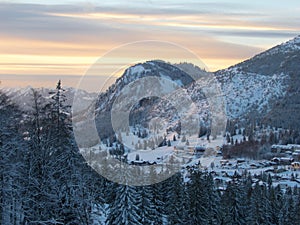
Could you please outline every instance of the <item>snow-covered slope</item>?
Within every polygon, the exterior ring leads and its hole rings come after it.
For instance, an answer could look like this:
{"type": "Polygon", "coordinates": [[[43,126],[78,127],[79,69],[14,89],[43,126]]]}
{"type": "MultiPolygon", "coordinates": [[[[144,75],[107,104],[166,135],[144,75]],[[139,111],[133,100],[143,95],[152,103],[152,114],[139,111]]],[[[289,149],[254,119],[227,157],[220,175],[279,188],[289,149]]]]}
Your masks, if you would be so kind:
{"type": "Polygon", "coordinates": [[[141,101],[143,99],[138,99],[132,109],[131,120],[134,124],[137,120],[141,125],[152,120],[154,118],[162,118],[169,123],[171,123],[179,117],[176,110],[176,106],[172,105],[172,100],[174,103],[174,98],[182,98],[186,100],[189,95],[185,89],[188,86],[194,81],[192,77],[177,67],[162,61],[155,60],[135,65],[127,69],[121,77],[104,93],[100,94],[96,107],[97,126],[99,133],[108,136],[112,134],[111,112],[114,102],[126,89],[127,85],[134,81],[142,80],[144,78],[153,77],[152,81],[148,80],[140,84],[137,89],[130,89],[126,91],[129,91],[133,97],[140,95],[146,94],[150,96],[156,96],[160,93],[164,93],[164,97],[162,99],[158,98],[146,98],[141,101]],[[169,81],[175,85],[170,85],[169,81]],[[180,91],[176,91],[179,87],[180,91]],[[167,93],[173,93],[169,95],[169,97],[167,93]]]}
{"type": "Polygon", "coordinates": [[[264,113],[268,112],[272,109],[271,102],[276,101],[276,99],[283,97],[286,93],[288,86],[287,82],[289,78],[286,74],[274,74],[273,76],[269,76],[261,74],[246,72],[242,71],[237,68],[230,68],[230,69],[222,71],[222,73],[218,75],[218,79],[222,84],[222,90],[226,100],[227,106],[227,116],[232,119],[241,118],[246,115],[250,112],[256,111],[259,113],[264,113]]]}
{"type": "Polygon", "coordinates": [[[250,59],[224,70],[216,71],[216,76],[221,83],[223,91],[226,97],[227,107],[227,113],[230,118],[239,119],[247,117],[253,120],[258,120],[276,126],[291,127],[296,128],[300,126],[299,110],[300,100],[299,96],[300,90],[300,36],[293,39],[259,54],[250,59]]]}
{"type": "Polygon", "coordinates": [[[265,52],[257,56],[258,58],[262,58],[266,56],[272,56],[277,54],[286,53],[293,53],[296,51],[300,51],[300,35],[293,39],[286,42],[280,45],[276,46],[265,52]]]}
{"type": "MultiPolygon", "coordinates": [[[[300,127],[300,100],[299,96],[300,90],[300,35],[294,39],[261,53],[250,59],[229,68],[215,72],[214,75],[219,82],[226,104],[226,119],[232,119],[245,121],[254,120],[265,122],[275,126],[288,127],[300,127]]],[[[203,80],[208,73],[191,64],[186,63],[174,65],[171,65],[161,61],[151,61],[142,64],[138,64],[127,69],[122,77],[105,93],[100,95],[97,107],[97,114],[100,121],[110,121],[110,110],[114,101],[117,97],[122,89],[131,82],[149,76],[153,76],[162,77],[176,81],[179,86],[185,87],[184,91],[175,94],[178,99],[188,96],[192,99],[196,106],[191,109],[191,114],[198,115],[200,120],[199,124],[209,121],[212,112],[203,90],[204,85],[203,80]],[[193,83],[188,74],[200,79],[193,83]]],[[[143,104],[138,103],[132,111],[136,111],[135,118],[141,122],[146,122],[141,118],[161,117],[170,123],[180,116],[176,113],[176,109],[168,101],[156,101],[148,99],[144,101],[143,104]]],[[[106,123],[105,128],[110,126],[106,123]]]]}

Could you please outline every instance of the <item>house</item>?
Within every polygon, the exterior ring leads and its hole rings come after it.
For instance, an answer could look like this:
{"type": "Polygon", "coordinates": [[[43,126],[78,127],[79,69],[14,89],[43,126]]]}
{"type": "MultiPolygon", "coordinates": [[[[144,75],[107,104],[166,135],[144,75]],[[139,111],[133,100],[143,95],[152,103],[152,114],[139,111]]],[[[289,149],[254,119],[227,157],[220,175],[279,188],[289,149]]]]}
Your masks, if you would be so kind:
{"type": "Polygon", "coordinates": [[[230,161],[226,160],[220,160],[221,167],[222,166],[224,166],[230,161]]]}
{"type": "Polygon", "coordinates": [[[246,160],[241,158],[239,159],[237,159],[237,164],[243,163],[247,161],[246,160]]]}
{"type": "Polygon", "coordinates": [[[300,145],[296,144],[290,144],[286,145],[293,148],[292,149],[293,151],[298,150],[300,150],[300,145]]]}
{"type": "Polygon", "coordinates": [[[295,160],[292,158],[286,157],[282,157],[280,158],[276,157],[271,160],[271,161],[277,164],[288,165],[289,165],[295,160]]]}
{"type": "Polygon", "coordinates": [[[300,170],[300,162],[292,162],[291,164],[291,168],[295,170],[300,170]]]}
{"type": "Polygon", "coordinates": [[[223,156],[223,154],[221,150],[218,150],[217,152],[217,156],[223,156]]]}
{"type": "Polygon", "coordinates": [[[280,163],[280,158],[276,157],[275,157],[271,159],[271,162],[278,164],[280,163]]]}
{"type": "Polygon", "coordinates": [[[191,153],[193,153],[194,149],[194,147],[192,146],[187,146],[187,150],[191,153]]]}
{"type": "Polygon", "coordinates": [[[204,146],[195,146],[194,149],[194,153],[204,153],[206,149],[204,146]]]}
{"type": "Polygon", "coordinates": [[[274,153],[280,153],[293,152],[297,150],[300,150],[300,145],[294,144],[288,144],[286,145],[272,145],[271,148],[271,152],[274,153]]]}
{"type": "Polygon", "coordinates": [[[222,151],[222,147],[220,146],[216,146],[215,149],[217,151],[222,151]]]}
{"type": "Polygon", "coordinates": [[[158,164],[154,161],[150,161],[152,162],[147,161],[135,160],[136,161],[132,161],[131,160],[130,165],[136,165],[140,166],[153,165],[158,164]]]}
{"type": "Polygon", "coordinates": [[[260,168],[260,165],[256,163],[251,163],[250,166],[253,170],[254,169],[260,168]]]}
{"type": "Polygon", "coordinates": [[[287,151],[293,151],[294,147],[293,145],[272,145],[271,148],[271,152],[274,153],[285,153],[287,151]]]}
{"type": "Polygon", "coordinates": [[[294,150],[296,151],[292,153],[292,157],[297,160],[300,160],[300,150],[294,150]]]}
{"type": "Polygon", "coordinates": [[[180,151],[185,150],[185,146],[183,145],[176,145],[178,146],[174,146],[174,150],[182,150],[180,151]]]}
{"type": "Polygon", "coordinates": [[[280,164],[286,165],[290,165],[294,160],[293,158],[283,157],[281,157],[280,160],[280,164]]]}

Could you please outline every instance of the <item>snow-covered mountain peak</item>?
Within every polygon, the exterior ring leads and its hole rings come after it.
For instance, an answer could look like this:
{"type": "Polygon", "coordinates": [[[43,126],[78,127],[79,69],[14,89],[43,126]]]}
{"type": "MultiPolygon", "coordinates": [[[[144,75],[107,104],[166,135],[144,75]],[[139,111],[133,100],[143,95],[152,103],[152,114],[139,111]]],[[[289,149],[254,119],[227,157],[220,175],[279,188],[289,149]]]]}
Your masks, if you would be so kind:
{"type": "Polygon", "coordinates": [[[292,39],[288,41],[281,45],[286,46],[293,47],[297,49],[299,49],[300,45],[300,35],[298,35],[298,36],[293,39],[292,39]]]}
{"type": "Polygon", "coordinates": [[[298,36],[290,40],[272,48],[268,51],[265,52],[270,54],[269,55],[281,53],[287,53],[296,52],[300,51],[300,36],[298,36]]]}
{"type": "Polygon", "coordinates": [[[161,60],[153,60],[151,61],[147,61],[143,63],[139,63],[130,67],[126,69],[123,75],[117,79],[115,83],[104,93],[100,94],[99,101],[98,110],[102,110],[110,106],[114,100],[119,94],[124,87],[129,84],[142,78],[151,77],[156,77],[166,79],[176,83],[180,87],[186,86],[193,82],[194,80],[189,74],[185,72],[181,69],[175,66],[165,62],[161,60]]]}
{"type": "Polygon", "coordinates": [[[249,59],[243,62],[223,70],[218,71],[215,73],[218,79],[222,83],[222,87],[227,103],[227,112],[229,117],[238,118],[249,116],[256,119],[260,118],[269,122],[273,120],[275,125],[281,122],[285,126],[295,126],[295,121],[289,122],[282,118],[284,114],[291,111],[296,112],[299,99],[297,95],[299,89],[300,53],[300,35],[293,39],[276,46],[249,59]]]}
{"type": "Polygon", "coordinates": [[[128,68],[120,78],[118,78],[114,86],[123,88],[122,87],[138,79],[145,77],[152,76],[165,78],[170,79],[176,82],[181,85],[186,85],[192,82],[194,80],[188,74],[181,69],[175,66],[165,62],[161,60],[151,60],[153,61],[148,61],[143,63],[139,63],[128,68]]]}
{"type": "MultiPolygon", "coordinates": [[[[258,60],[266,58],[266,57],[270,59],[274,56],[275,57],[280,57],[281,61],[284,58],[288,58],[292,56],[290,55],[298,54],[300,50],[300,35],[288,41],[274,47],[266,51],[259,54],[250,60],[254,60],[258,59],[258,60]]],[[[248,61],[247,59],[246,63],[248,61]]]]}

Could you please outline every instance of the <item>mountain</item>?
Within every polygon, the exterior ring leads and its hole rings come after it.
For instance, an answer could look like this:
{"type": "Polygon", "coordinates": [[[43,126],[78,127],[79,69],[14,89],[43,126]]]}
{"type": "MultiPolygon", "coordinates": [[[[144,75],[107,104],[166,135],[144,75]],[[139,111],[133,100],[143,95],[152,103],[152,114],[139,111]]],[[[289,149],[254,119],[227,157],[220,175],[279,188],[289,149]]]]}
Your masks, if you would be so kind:
{"type": "MultiPolygon", "coordinates": [[[[33,88],[29,86],[28,87],[22,88],[4,88],[0,89],[0,92],[4,94],[8,97],[10,103],[11,103],[19,107],[20,110],[25,112],[32,111],[33,109],[33,90],[37,91],[41,96],[44,99],[45,103],[52,98],[52,94],[50,94],[54,91],[54,87],[53,89],[47,88],[33,88]]],[[[66,97],[66,102],[63,104],[70,106],[72,105],[75,94],[77,98],[81,99],[83,104],[89,102],[86,100],[90,99],[93,99],[98,95],[94,93],[90,93],[83,90],[79,90],[71,87],[66,87],[68,88],[64,88],[64,94],[66,97]]]]}
{"type": "Polygon", "coordinates": [[[292,40],[272,48],[255,56],[250,59],[224,70],[217,71],[215,74],[217,78],[222,84],[223,90],[226,97],[227,105],[227,110],[229,118],[236,119],[248,118],[250,120],[256,120],[273,126],[280,127],[299,129],[300,125],[300,113],[299,115],[300,105],[299,90],[300,84],[300,35],[292,40]]]}
{"type": "MultiPolygon", "coordinates": [[[[121,95],[128,85],[144,78],[160,79],[157,83],[153,82],[149,88],[145,83],[140,89],[141,93],[152,90],[151,96],[138,100],[131,108],[129,123],[132,126],[140,125],[149,128],[149,123],[155,118],[161,118],[161,122],[166,124],[162,129],[180,130],[180,119],[183,115],[178,109],[180,103],[184,103],[183,99],[192,101],[192,106],[188,108],[190,115],[197,116],[199,126],[209,127],[212,113],[212,109],[205,92],[205,88],[216,89],[220,88],[220,93],[223,97],[226,104],[224,106],[226,114],[224,120],[233,120],[239,123],[244,123],[244,126],[255,121],[278,127],[300,129],[300,100],[299,96],[300,90],[300,35],[294,39],[274,47],[234,66],[213,73],[209,73],[189,63],[171,64],[159,60],[155,60],[137,64],[128,68],[120,78],[104,92],[98,95],[71,88],[66,88],[67,104],[72,105],[74,94],[80,101],[80,106],[83,110],[75,116],[77,122],[87,115],[86,111],[90,113],[96,109],[96,125],[101,137],[109,137],[113,132],[111,120],[111,111],[115,102],[121,95]],[[171,93],[160,98],[154,96],[158,93],[169,92],[171,93]],[[173,82],[173,86],[166,86],[162,80],[173,82]],[[96,103],[86,110],[94,99],[96,103]],[[218,80],[218,85],[214,84],[213,79],[218,80]],[[173,102],[180,102],[177,106],[173,102]]],[[[7,96],[24,111],[31,109],[32,97],[31,87],[21,89],[1,89],[7,96]]],[[[45,99],[50,98],[50,90],[41,88],[39,91],[45,99]]],[[[223,104],[219,104],[221,108],[214,111],[222,111],[223,104]]]]}
{"type": "MultiPolygon", "coordinates": [[[[189,96],[187,92],[181,93],[177,90],[183,90],[194,82],[194,79],[187,73],[178,66],[175,66],[159,60],[154,60],[135,65],[127,69],[124,73],[106,92],[99,95],[99,98],[96,104],[96,120],[97,128],[102,138],[107,137],[113,133],[111,121],[111,112],[113,105],[116,100],[124,91],[127,85],[135,81],[142,81],[144,77],[148,79],[144,82],[139,83],[139,87],[138,90],[130,89],[130,95],[134,97],[136,96],[145,94],[151,97],[140,99],[132,107],[130,117],[130,125],[135,125],[137,124],[146,126],[146,124],[154,118],[159,118],[171,122],[179,118],[174,105],[170,102],[172,98],[179,98],[183,96],[189,96]],[[163,98],[155,97],[159,93],[163,93],[163,98]],[[172,96],[168,96],[168,93],[172,93],[172,96]]],[[[179,66],[192,67],[194,70],[193,78],[199,78],[207,72],[199,70],[195,73],[195,67],[188,64],[179,66]]]]}
{"type": "MultiPolygon", "coordinates": [[[[246,126],[254,122],[261,122],[272,126],[299,129],[300,125],[300,100],[299,96],[300,78],[300,35],[292,40],[272,48],[255,56],[248,60],[223,70],[219,70],[211,75],[216,78],[220,85],[221,93],[224,96],[226,116],[225,120],[233,120],[246,126]]],[[[177,82],[182,88],[181,93],[174,94],[178,99],[182,98],[186,94],[192,99],[195,104],[193,115],[199,115],[199,123],[208,126],[212,111],[203,91],[205,77],[210,74],[190,64],[181,64],[173,65],[160,61],[150,61],[130,67],[125,72],[108,91],[100,95],[98,100],[97,105],[98,130],[102,133],[112,131],[110,114],[113,103],[122,91],[123,88],[131,82],[148,76],[165,77],[177,82]],[[189,79],[191,74],[196,74],[196,82],[189,79]]],[[[151,98],[138,102],[131,110],[131,124],[132,126],[139,122],[144,126],[155,117],[160,117],[171,125],[165,129],[171,129],[172,123],[174,129],[178,128],[178,120],[175,122],[181,115],[175,112],[177,110],[165,101],[161,101],[151,98]]]]}

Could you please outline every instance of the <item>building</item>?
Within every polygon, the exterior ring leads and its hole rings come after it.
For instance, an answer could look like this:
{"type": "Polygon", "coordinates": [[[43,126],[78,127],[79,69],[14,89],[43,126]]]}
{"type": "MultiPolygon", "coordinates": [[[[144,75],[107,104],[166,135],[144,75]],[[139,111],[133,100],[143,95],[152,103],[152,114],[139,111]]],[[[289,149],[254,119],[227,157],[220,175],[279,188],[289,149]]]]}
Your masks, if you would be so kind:
{"type": "Polygon", "coordinates": [[[296,160],[300,160],[300,150],[296,150],[292,153],[292,157],[296,160]]]}
{"type": "Polygon", "coordinates": [[[292,162],[291,164],[291,168],[295,170],[300,170],[300,162],[292,162]]]}
{"type": "Polygon", "coordinates": [[[293,148],[292,149],[293,151],[298,150],[300,150],[300,145],[296,144],[290,144],[286,145],[293,148]]]}
{"type": "Polygon", "coordinates": [[[271,161],[277,164],[285,165],[289,165],[295,160],[292,158],[286,157],[282,157],[280,158],[276,157],[271,160],[271,161]]]}
{"type": "Polygon", "coordinates": [[[197,153],[204,153],[206,149],[204,146],[195,146],[194,148],[194,152],[197,153]]]}
{"type": "Polygon", "coordinates": [[[271,148],[271,152],[274,153],[285,153],[287,151],[293,151],[294,147],[290,145],[272,145],[271,148]]]}

